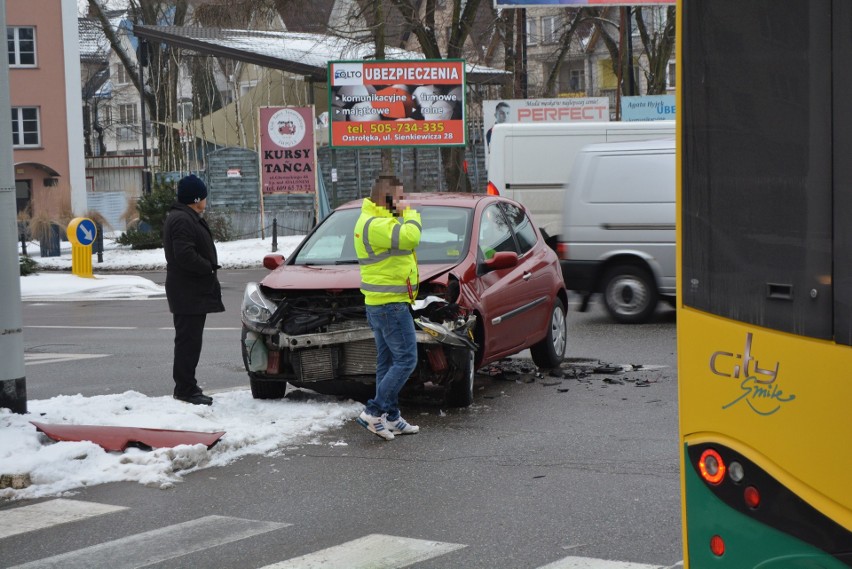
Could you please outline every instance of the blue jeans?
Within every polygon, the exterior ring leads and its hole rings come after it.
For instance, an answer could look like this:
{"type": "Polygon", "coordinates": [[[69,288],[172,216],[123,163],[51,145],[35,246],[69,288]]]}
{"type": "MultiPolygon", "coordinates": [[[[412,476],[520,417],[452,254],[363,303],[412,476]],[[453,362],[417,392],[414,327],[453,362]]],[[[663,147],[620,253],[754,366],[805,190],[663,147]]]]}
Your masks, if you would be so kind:
{"type": "Polygon", "coordinates": [[[366,305],[367,319],[374,333],[377,351],[376,396],[367,402],[366,411],[369,415],[378,416],[387,413],[388,420],[393,421],[399,418],[398,395],[417,365],[417,347],[414,323],[407,303],[392,303],[378,306],[366,305]]]}

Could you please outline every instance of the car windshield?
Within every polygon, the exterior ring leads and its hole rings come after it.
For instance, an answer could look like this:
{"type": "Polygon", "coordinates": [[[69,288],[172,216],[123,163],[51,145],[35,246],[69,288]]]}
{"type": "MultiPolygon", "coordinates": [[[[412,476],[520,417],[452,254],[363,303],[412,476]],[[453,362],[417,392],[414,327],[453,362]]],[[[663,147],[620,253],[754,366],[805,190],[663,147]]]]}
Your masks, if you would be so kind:
{"type": "MultiPolygon", "coordinates": [[[[456,262],[462,258],[467,248],[473,210],[461,207],[420,205],[415,208],[421,214],[422,228],[421,241],[416,251],[418,263],[422,264],[437,263],[443,264],[456,262]]],[[[357,264],[357,258],[354,247],[354,227],[360,214],[360,209],[335,210],[306,240],[297,253],[292,262],[297,265],[332,265],[357,264]]]]}

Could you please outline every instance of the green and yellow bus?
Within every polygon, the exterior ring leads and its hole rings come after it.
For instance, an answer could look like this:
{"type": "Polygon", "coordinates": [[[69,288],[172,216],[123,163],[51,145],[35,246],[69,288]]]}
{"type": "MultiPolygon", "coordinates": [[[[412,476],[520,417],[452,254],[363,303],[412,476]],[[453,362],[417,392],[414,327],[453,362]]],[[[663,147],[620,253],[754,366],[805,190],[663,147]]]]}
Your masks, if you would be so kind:
{"type": "Polygon", "coordinates": [[[852,567],[852,0],[679,0],[678,5],[678,294],[679,403],[685,564],[688,569],[723,568],[742,569],[827,569],[852,567]]]}

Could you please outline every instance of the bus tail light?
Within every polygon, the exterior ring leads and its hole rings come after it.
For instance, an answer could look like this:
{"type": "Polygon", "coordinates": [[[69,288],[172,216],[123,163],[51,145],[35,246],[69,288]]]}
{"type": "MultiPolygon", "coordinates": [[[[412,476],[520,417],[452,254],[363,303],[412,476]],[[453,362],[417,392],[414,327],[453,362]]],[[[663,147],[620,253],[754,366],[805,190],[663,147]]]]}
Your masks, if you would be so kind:
{"type": "Polygon", "coordinates": [[[747,506],[752,509],[756,509],[760,504],[761,498],[759,490],[754,486],[747,486],[744,490],[744,500],[747,506]]]}
{"type": "Polygon", "coordinates": [[[558,242],[557,244],[556,251],[559,259],[568,259],[568,244],[564,242],[558,242]]]}
{"type": "Polygon", "coordinates": [[[713,535],[710,540],[710,550],[715,556],[720,557],[724,554],[725,550],[725,543],[722,537],[718,535],[713,535]]]}
{"type": "Polygon", "coordinates": [[[498,196],[501,194],[497,188],[493,183],[489,181],[487,185],[487,192],[485,192],[489,195],[493,195],[498,196]]]}
{"type": "Polygon", "coordinates": [[[699,461],[699,470],[702,477],[706,482],[713,485],[718,485],[724,479],[726,468],[724,461],[718,452],[712,449],[706,449],[702,454],[699,461]]]}

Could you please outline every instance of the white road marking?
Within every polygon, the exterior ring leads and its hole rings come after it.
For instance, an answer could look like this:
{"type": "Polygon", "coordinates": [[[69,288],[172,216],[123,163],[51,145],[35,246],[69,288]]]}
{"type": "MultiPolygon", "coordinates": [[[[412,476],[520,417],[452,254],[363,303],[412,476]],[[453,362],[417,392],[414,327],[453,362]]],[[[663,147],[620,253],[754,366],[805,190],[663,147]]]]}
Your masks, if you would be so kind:
{"type": "Polygon", "coordinates": [[[82,326],[60,325],[35,325],[31,326],[26,326],[25,328],[57,329],[80,329],[103,330],[135,330],[139,328],[135,327],[109,326],[82,326]]]}
{"type": "Polygon", "coordinates": [[[377,534],[373,534],[361,538],[296,558],[266,566],[261,569],[369,569],[379,567],[386,569],[395,569],[404,567],[466,547],[462,544],[432,541],[377,534]]]}
{"type": "Polygon", "coordinates": [[[617,561],[613,561],[582,557],[575,557],[571,556],[549,564],[540,567],[537,569],[661,569],[659,565],[652,565],[617,561]]]}
{"type": "Polygon", "coordinates": [[[237,541],[292,525],[283,523],[267,522],[214,515],[142,533],[17,566],[9,569],[90,569],[94,567],[107,567],[111,569],[128,569],[145,567],[180,557],[195,552],[237,541]]]}
{"type": "Polygon", "coordinates": [[[56,499],[48,501],[11,509],[6,509],[0,517],[0,539],[32,531],[43,529],[54,526],[127,509],[124,507],[83,501],[63,499],[56,499]]]}
{"type": "Polygon", "coordinates": [[[34,365],[52,363],[58,363],[70,361],[74,361],[97,358],[107,357],[111,354],[84,354],[62,353],[24,353],[25,365],[34,365]]]}
{"type": "MultiPolygon", "coordinates": [[[[239,331],[242,329],[238,327],[205,327],[205,331],[239,331]]],[[[162,327],[158,330],[169,331],[174,331],[174,327],[162,327]]]]}

